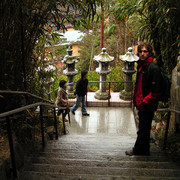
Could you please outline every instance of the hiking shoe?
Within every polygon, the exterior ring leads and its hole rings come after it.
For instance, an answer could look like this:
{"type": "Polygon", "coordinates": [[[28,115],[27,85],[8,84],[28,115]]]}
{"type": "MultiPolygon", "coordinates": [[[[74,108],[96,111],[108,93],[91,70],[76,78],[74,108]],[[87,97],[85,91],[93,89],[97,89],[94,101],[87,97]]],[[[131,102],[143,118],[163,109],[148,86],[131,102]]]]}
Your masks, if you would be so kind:
{"type": "Polygon", "coordinates": [[[86,113],[84,114],[81,115],[83,116],[89,116],[91,114],[86,113]]]}
{"type": "Polygon", "coordinates": [[[69,122],[69,120],[65,118],[64,117],[64,122],[69,122]]]}
{"type": "Polygon", "coordinates": [[[75,112],[73,111],[71,111],[74,116],[75,114],[75,112]]]}
{"type": "Polygon", "coordinates": [[[126,151],[125,150],[125,154],[131,156],[135,155],[148,156],[150,155],[150,151],[142,152],[136,152],[136,153],[132,150],[134,149],[126,151]]]}
{"type": "Polygon", "coordinates": [[[133,150],[129,150],[125,151],[125,154],[131,156],[135,155],[133,150]]]}

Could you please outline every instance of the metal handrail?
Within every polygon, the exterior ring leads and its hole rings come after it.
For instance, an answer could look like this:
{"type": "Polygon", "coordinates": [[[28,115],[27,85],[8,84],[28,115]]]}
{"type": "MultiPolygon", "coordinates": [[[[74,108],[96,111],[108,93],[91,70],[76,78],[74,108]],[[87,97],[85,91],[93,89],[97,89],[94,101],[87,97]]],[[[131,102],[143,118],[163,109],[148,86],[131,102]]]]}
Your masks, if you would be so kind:
{"type": "MultiPolygon", "coordinates": [[[[44,137],[43,119],[42,116],[42,106],[49,106],[54,108],[54,116],[55,124],[56,135],[56,139],[58,139],[57,127],[56,114],[56,110],[55,108],[64,109],[66,109],[66,107],[57,107],[56,105],[52,104],[53,102],[42,98],[27,92],[21,91],[4,91],[0,90],[0,94],[4,93],[8,94],[22,94],[29,95],[38,99],[48,102],[48,103],[43,102],[39,102],[22,107],[6,112],[0,114],[0,118],[2,118],[6,117],[6,120],[4,119],[0,119],[0,122],[2,122],[6,121],[7,124],[8,137],[9,141],[10,151],[12,164],[13,170],[13,175],[15,180],[17,177],[17,171],[16,167],[13,142],[12,138],[11,125],[9,117],[10,116],[12,115],[34,107],[40,106],[40,111],[41,127],[42,139],[42,143],[43,147],[45,146],[44,137]]],[[[170,117],[170,113],[172,112],[180,114],[180,111],[168,108],[164,108],[166,109],[159,109],[156,111],[163,112],[165,111],[168,112],[168,117],[167,122],[165,135],[164,142],[164,149],[166,148],[167,140],[169,125],[170,117]]],[[[63,118],[64,134],[66,133],[65,130],[64,116],[63,118]]],[[[106,81],[106,83],[116,82],[120,82],[118,81],[106,81]]],[[[98,81],[92,81],[95,82],[100,82],[98,81]]],[[[110,91],[110,86],[109,89],[110,91]]]]}
{"type": "Polygon", "coordinates": [[[156,111],[163,112],[161,111],[166,111],[169,112],[167,111],[173,112],[179,114],[180,114],[180,111],[174,109],[168,108],[162,108],[164,109],[159,109],[156,111]]]}
{"type": "MultiPolygon", "coordinates": [[[[133,81],[88,81],[88,83],[133,83],[133,81]]],[[[55,89],[54,90],[47,93],[48,95],[58,90],[59,88],[59,87],[55,89]]],[[[72,83],[67,83],[67,85],[73,85],[78,82],[70,82],[72,83]]]]}
{"type": "MultiPolygon", "coordinates": [[[[66,107],[61,107],[54,105],[42,102],[36,102],[38,103],[34,103],[29,105],[14,109],[15,110],[11,110],[0,114],[0,118],[1,118],[15,114],[23,111],[27,109],[28,109],[38,106],[45,105],[43,106],[48,106],[61,109],[66,109],[66,107]]],[[[5,121],[4,119],[0,119],[0,122],[5,121]]]]}
{"type": "MultiPolygon", "coordinates": [[[[14,148],[12,134],[10,118],[9,117],[14,114],[19,113],[25,110],[35,107],[40,106],[40,114],[41,128],[42,140],[42,144],[43,148],[45,146],[44,135],[44,131],[42,113],[42,106],[48,106],[53,107],[54,111],[54,125],[56,133],[56,139],[58,139],[57,123],[56,116],[56,108],[61,109],[68,109],[65,107],[59,107],[51,103],[54,103],[51,101],[46,100],[42,98],[27,92],[21,91],[0,91],[0,94],[4,93],[7,94],[24,94],[29,95],[36,98],[41,100],[44,101],[49,102],[47,103],[43,102],[39,102],[35,103],[12,110],[5,112],[0,114],[0,118],[2,118],[6,117],[6,119],[0,119],[0,123],[6,121],[7,125],[8,138],[9,142],[10,151],[11,159],[13,174],[14,179],[17,179],[17,170],[16,165],[14,148]]],[[[62,116],[63,120],[64,134],[66,134],[65,125],[65,123],[63,115],[62,116]]],[[[68,113],[69,123],[70,121],[70,117],[68,113]]]]}
{"type": "Polygon", "coordinates": [[[38,96],[30,93],[29,92],[21,91],[16,91],[4,90],[0,90],[0,94],[17,94],[28,95],[43,101],[51,103],[55,103],[51,101],[38,96]]]}
{"type": "MultiPolygon", "coordinates": [[[[111,83],[131,83],[132,84],[131,91],[131,105],[132,103],[133,89],[133,82],[131,81],[89,81],[89,83],[105,83],[109,84],[108,89],[108,105],[110,108],[110,95],[111,83]]],[[[86,105],[87,103],[87,97],[86,99],[86,105]]]]}
{"type": "MultiPolygon", "coordinates": [[[[108,96],[108,100],[107,98],[108,102],[108,106],[110,106],[110,93],[111,83],[132,83],[131,92],[131,105],[132,103],[133,88],[133,81],[88,81],[88,83],[105,83],[109,84],[108,89],[108,93],[109,91],[108,96]]],[[[54,90],[47,93],[49,95],[54,92],[58,90],[60,88],[58,88],[54,89],[54,90]]],[[[73,85],[78,82],[70,82],[72,83],[67,83],[67,85],[73,85]]],[[[86,105],[88,105],[87,102],[87,95],[86,98],[86,105]]]]}

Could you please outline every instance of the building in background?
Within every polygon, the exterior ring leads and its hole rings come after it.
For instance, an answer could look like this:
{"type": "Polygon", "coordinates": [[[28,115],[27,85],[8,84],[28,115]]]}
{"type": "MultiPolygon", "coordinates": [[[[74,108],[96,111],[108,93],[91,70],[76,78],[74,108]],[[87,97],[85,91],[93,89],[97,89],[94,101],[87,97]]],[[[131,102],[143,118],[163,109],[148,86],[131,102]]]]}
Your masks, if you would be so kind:
{"type": "Polygon", "coordinates": [[[74,30],[73,28],[68,28],[68,31],[66,31],[63,33],[58,33],[62,35],[63,36],[60,38],[64,38],[67,40],[65,41],[67,42],[54,45],[57,47],[58,46],[66,46],[68,47],[70,45],[73,51],[73,55],[78,56],[79,56],[79,51],[80,47],[78,42],[81,41],[82,37],[86,34],[78,30],[74,30]]]}

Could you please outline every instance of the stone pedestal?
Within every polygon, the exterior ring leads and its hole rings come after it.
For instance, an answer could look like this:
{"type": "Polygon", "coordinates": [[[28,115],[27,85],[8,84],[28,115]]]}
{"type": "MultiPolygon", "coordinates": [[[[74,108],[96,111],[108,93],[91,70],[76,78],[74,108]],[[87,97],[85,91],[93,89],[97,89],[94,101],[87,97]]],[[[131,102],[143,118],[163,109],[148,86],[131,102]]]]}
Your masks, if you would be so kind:
{"type": "Polygon", "coordinates": [[[106,48],[102,48],[102,52],[97,56],[93,57],[95,58],[93,59],[99,63],[99,67],[97,69],[96,67],[96,72],[101,75],[100,76],[99,90],[96,92],[94,97],[99,100],[107,100],[108,98],[108,91],[106,91],[106,79],[107,73],[108,75],[110,73],[110,69],[108,69],[108,66],[110,62],[114,60],[114,57],[109,56],[106,52],[106,48]]]}
{"type": "Polygon", "coordinates": [[[122,70],[125,75],[125,79],[124,90],[121,91],[119,95],[120,99],[127,100],[131,100],[132,94],[132,75],[137,71],[134,68],[134,62],[139,60],[139,57],[135,55],[132,51],[132,47],[130,47],[129,46],[128,51],[125,55],[121,55],[120,58],[123,62],[124,60],[124,68],[122,68],[122,70]]]}
{"type": "Polygon", "coordinates": [[[119,95],[120,99],[127,100],[131,100],[133,87],[132,83],[129,82],[132,82],[132,75],[137,71],[133,70],[130,71],[129,69],[128,71],[124,68],[122,68],[122,70],[125,75],[125,77],[124,90],[121,91],[119,95]]]}
{"type": "Polygon", "coordinates": [[[63,72],[68,78],[67,84],[67,88],[68,98],[72,99],[76,97],[74,94],[74,83],[73,79],[74,77],[78,72],[75,68],[75,63],[78,62],[78,58],[76,56],[72,55],[72,49],[69,47],[67,50],[67,54],[62,61],[62,62],[66,64],[66,68],[63,72]]]}

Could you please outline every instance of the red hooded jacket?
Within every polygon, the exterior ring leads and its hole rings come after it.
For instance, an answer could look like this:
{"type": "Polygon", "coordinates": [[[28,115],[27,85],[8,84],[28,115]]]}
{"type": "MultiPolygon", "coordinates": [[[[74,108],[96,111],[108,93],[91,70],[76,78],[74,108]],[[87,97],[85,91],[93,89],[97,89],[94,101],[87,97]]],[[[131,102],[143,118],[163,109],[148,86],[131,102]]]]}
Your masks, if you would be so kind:
{"type": "Polygon", "coordinates": [[[153,63],[153,59],[154,58],[150,57],[149,58],[143,61],[139,60],[138,63],[137,72],[137,76],[134,93],[133,98],[134,105],[136,106],[138,110],[142,111],[146,110],[147,111],[154,111],[157,109],[158,101],[159,98],[161,94],[161,88],[160,84],[161,80],[161,74],[159,66],[153,63]]]}

